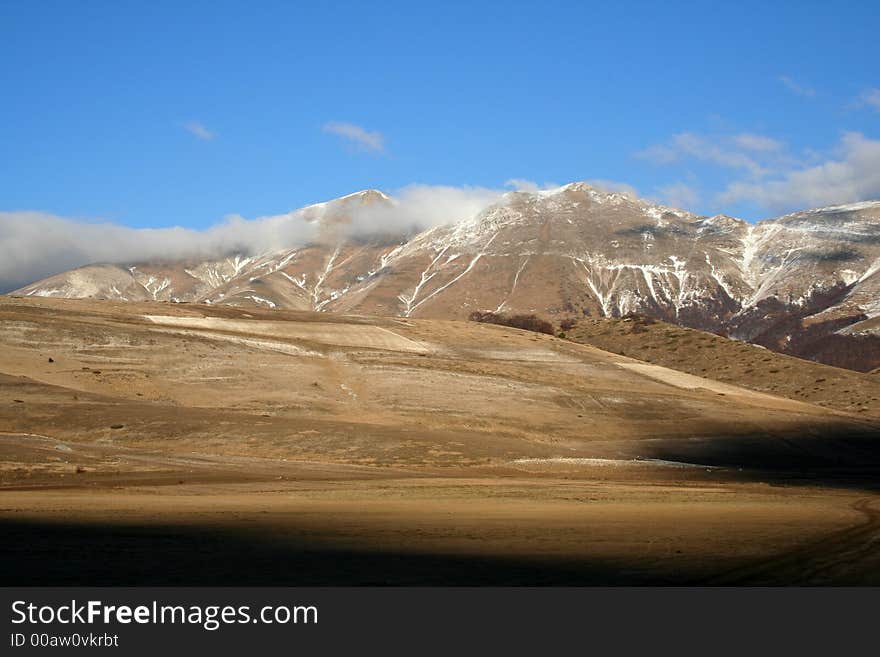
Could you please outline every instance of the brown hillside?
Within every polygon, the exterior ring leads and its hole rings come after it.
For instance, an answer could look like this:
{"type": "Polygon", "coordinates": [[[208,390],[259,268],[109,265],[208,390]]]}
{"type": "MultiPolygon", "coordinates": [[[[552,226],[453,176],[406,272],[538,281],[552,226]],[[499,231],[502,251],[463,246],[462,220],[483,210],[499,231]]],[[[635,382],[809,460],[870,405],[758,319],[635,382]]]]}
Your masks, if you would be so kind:
{"type": "Polygon", "coordinates": [[[871,415],[880,415],[880,380],[875,376],[820,364],[772,352],[764,348],[701,331],[639,317],[629,317],[620,319],[584,319],[565,333],[568,339],[604,350],[692,374],[834,409],[871,415]]]}

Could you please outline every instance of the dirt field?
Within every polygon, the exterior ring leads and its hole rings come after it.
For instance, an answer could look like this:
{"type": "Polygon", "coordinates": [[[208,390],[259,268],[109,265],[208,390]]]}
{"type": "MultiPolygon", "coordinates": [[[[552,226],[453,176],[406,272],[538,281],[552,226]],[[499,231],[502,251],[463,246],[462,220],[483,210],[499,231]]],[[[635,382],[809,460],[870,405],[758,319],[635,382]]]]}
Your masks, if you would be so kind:
{"type": "Polygon", "coordinates": [[[0,530],[3,534],[2,582],[11,584],[880,584],[879,428],[871,418],[676,372],[557,338],[473,323],[340,316],[157,303],[124,303],[0,298],[0,530]]]}

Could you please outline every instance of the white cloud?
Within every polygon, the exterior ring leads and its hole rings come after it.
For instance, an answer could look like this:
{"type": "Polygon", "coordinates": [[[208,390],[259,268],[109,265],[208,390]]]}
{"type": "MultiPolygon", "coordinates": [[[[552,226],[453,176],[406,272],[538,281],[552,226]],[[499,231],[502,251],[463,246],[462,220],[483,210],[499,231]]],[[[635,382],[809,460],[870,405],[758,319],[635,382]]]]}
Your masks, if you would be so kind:
{"type": "MultiPolygon", "coordinates": [[[[880,197],[880,141],[870,139],[859,133],[845,133],[837,147],[827,154],[806,148],[796,155],[781,141],[765,135],[744,132],[735,134],[707,135],[691,132],[683,132],[636,155],[662,165],[691,161],[711,163],[727,171],[727,180],[720,184],[722,191],[711,196],[713,206],[722,212],[727,205],[744,202],[754,204],[774,213],[852,202],[880,197]]],[[[656,190],[660,198],[671,205],[692,209],[701,199],[694,186],[677,183],[656,190]]]]}
{"type": "Polygon", "coordinates": [[[203,124],[197,121],[190,121],[183,124],[182,127],[191,134],[201,140],[208,141],[212,140],[218,135],[211,131],[203,124]]]}
{"type": "Polygon", "coordinates": [[[796,95],[808,98],[814,98],[817,92],[812,87],[802,84],[799,82],[788,76],[783,75],[778,78],[781,83],[791,92],[796,95]]]}
{"type": "Polygon", "coordinates": [[[336,135],[344,139],[351,144],[362,150],[374,152],[380,152],[384,151],[384,136],[379,131],[369,131],[360,126],[352,123],[331,121],[324,124],[322,128],[324,132],[336,135]]]}
{"type": "Polygon", "coordinates": [[[100,223],[37,212],[0,212],[0,292],[11,290],[53,274],[91,263],[130,263],[197,258],[216,258],[233,253],[259,254],[352,235],[360,236],[422,230],[471,217],[492,203],[502,202],[505,191],[500,189],[419,185],[411,185],[400,189],[390,203],[366,203],[352,207],[351,224],[340,224],[344,233],[327,234],[321,231],[320,219],[327,205],[321,204],[278,215],[249,219],[233,215],[207,230],[199,231],[182,228],[138,229],[111,223],[100,223]]]}
{"type": "Polygon", "coordinates": [[[863,107],[866,106],[880,113],[880,88],[870,88],[863,91],[859,98],[859,105],[863,107]]]}
{"type": "Polygon", "coordinates": [[[792,168],[780,171],[764,180],[756,181],[734,181],[718,198],[721,203],[753,202],[771,210],[777,212],[852,202],[880,197],[880,140],[871,140],[860,133],[850,132],[844,134],[833,156],[817,164],[792,168]]]}
{"type": "Polygon", "coordinates": [[[658,190],[661,200],[668,205],[677,208],[693,211],[700,200],[700,196],[697,190],[692,186],[682,182],[678,182],[658,188],[658,190]]]}
{"type": "Polygon", "coordinates": [[[636,156],[654,163],[655,164],[664,165],[671,164],[681,159],[681,154],[674,146],[667,144],[655,144],[637,152],[636,156]]]}
{"type": "Polygon", "coordinates": [[[755,151],[766,153],[772,151],[778,150],[782,147],[780,143],[768,137],[748,133],[730,136],[707,136],[692,132],[684,132],[673,135],[669,142],[652,146],[638,153],[637,156],[659,164],[669,164],[689,158],[711,163],[722,167],[747,170],[753,176],[763,176],[767,171],[754,155],[755,151]]]}
{"type": "Polygon", "coordinates": [[[552,189],[560,186],[556,183],[546,182],[542,184],[527,179],[517,178],[512,178],[505,181],[504,186],[522,192],[533,192],[552,189]]]}
{"type": "Polygon", "coordinates": [[[604,179],[592,179],[585,181],[589,184],[599,189],[612,192],[617,192],[634,198],[638,198],[639,194],[635,187],[626,183],[622,182],[604,179]]]}
{"type": "Polygon", "coordinates": [[[784,148],[784,144],[777,140],[767,136],[750,133],[741,133],[732,138],[734,143],[742,149],[759,152],[776,152],[780,151],[784,148]]]}
{"type": "MultiPolygon", "coordinates": [[[[519,192],[534,192],[558,189],[562,185],[552,182],[546,182],[542,184],[527,179],[515,178],[506,180],[503,186],[511,188],[519,192]]],[[[596,188],[611,192],[619,192],[634,197],[638,197],[638,192],[632,185],[622,182],[604,179],[589,179],[584,182],[596,188]]]]}
{"type": "Polygon", "coordinates": [[[437,185],[411,184],[397,191],[394,195],[392,203],[388,205],[373,204],[362,206],[352,218],[352,223],[348,229],[349,233],[358,236],[415,232],[453,223],[473,217],[490,205],[504,202],[505,190],[481,187],[467,186],[458,187],[437,185]]]}
{"type": "Polygon", "coordinates": [[[307,241],[314,238],[316,226],[292,215],[269,217],[248,221],[238,217],[229,217],[223,222],[205,231],[197,231],[183,228],[137,229],[110,223],[97,223],[36,212],[0,212],[0,289],[10,289],[57,272],[96,262],[113,263],[215,256],[233,252],[261,252],[307,241]]]}

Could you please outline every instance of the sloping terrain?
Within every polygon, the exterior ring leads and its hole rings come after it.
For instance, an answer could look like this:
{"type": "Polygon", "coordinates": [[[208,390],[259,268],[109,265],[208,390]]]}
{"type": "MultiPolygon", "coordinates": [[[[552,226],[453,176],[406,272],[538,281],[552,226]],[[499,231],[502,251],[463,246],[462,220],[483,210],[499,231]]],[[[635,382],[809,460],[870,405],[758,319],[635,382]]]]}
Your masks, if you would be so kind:
{"type": "MultiPolygon", "coordinates": [[[[0,431],[42,434],[77,442],[98,440],[171,452],[200,452],[374,464],[458,465],[507,463],[520,458],[673,458],[680,447],[690,455],[702,443],[710,459],[717,441],[767,439],[768,457],[780,462],[784,453],[821,464],[829,447],[804,437],[803,426],[834,425],[839,432],[869,435],[874,425],[806,403],[726,385],[722,391],[712,379],[683,379],[680,373],[654,366],[650,370],[630,359],[549,336],[473,323],[246,310],[211,306],[74,302],[30,299],[0,302],[0,334],[6,410],[0,416],[0,431]]],[[[842,440],[833,461],[838,462],[853,445],[842,440]]]]}
{"type": "Polygon", "coordinates": [[[5,540],[0,578],[4,584],[489,584],[880,583],[876,552],[865,548],[878,539],[876,482],[880,461],[877,424],[860,413],[845,413],[669,369],[557,338],[471,322],[360,316],[205,305],[6,298],[0,302],[0,526],[5,540]]]}
{"type": "Polygon", "coordinates": [[[583,319],[564,333],[568,339],[650,363],[730,384],[844,411],[871,416],[880,415],[880,379],[875,375],[820,364],[773,352],[762,347],[701,331],[638,316],[616,319],[583,319]]]}

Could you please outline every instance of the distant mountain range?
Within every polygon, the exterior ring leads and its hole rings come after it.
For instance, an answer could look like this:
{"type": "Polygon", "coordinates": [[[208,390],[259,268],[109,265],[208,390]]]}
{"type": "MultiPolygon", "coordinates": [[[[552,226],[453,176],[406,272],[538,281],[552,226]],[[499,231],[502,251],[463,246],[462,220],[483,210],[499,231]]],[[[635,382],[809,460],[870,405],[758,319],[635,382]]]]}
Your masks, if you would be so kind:
{"type": "Polygon", "coordinates": [[[502,200],[467,220],[409,235],[361,235],[343,229],[362,208],[390,206],[396,201],[372,189],[300,210],[303,221],[319,222],[321,238],[311,245],[263,254],[235,254],[212,260],[87,265],[25,286],[12,295],[207,303],[430,318],[466,318],[473,310],[538,314],[554,319],[642,314],[758,344],[777,351],[864,372],[880,367],[880,200],[804,211],[753,224],[727,216],[701,216],[579,182],[544,191],[507,193],[502,200]]]}

